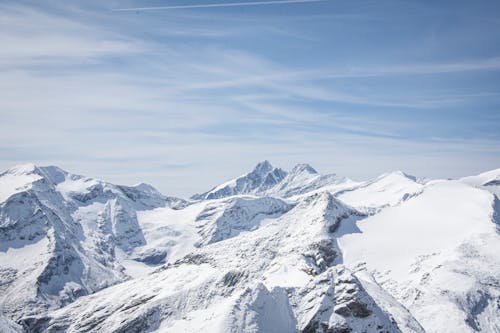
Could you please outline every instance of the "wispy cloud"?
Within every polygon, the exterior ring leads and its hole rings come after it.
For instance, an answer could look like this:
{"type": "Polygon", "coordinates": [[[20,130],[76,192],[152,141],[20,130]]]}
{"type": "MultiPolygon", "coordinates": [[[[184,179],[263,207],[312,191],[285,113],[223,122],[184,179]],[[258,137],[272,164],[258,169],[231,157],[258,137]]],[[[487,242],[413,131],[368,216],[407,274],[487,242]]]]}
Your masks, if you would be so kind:
{"type": "Polygon", "coordinates": [[[233,2],[211,3],[183,5],[160,6],[150,7],[142,7],[120,8],[116,8],[112,11],[148,11],[165,10],[186,9],[207,8],[230,7],[262,6],[269,5],[296,4],[294,3],[308,3],[328,1],[329,0],[277,0],[275,1],[263,1],[241,2],[233,2]]]}
{"type": "Polygon", "coordinates": [[[470,116],[474,111],[498,106],[500,97],[494,82],[484,77],[499,75],[500,57],[488,53],[460,58],[453,56],[425,61],[403,58],[385,61],[368,56],[347,61],[328,56],[321,61],[301,60],[290,52],[284,58],[277,50],[287,43],[292,43],[291,51],[325,53],[326,44],[294,39],[296,33],[317,38],[301,25],[287,26],[291,20],[280,21],[275,15],[260,25],[260,18],[245,17],[243,25],[236,17],[219,14],[217,22],[185,11],[178,15],[118,15],[107,8],[59,8],[54,13],[38,6],[0,4],[0,90],[2,94],[0,101],[0,169],[24,161],[59,164],[73,171],[127,183],[146,181],[156,184],[166,193],[187,195],[211,186],[233,174],[238,175],[257,160],[268,158],[285,167],[300,161],[310,162],[326,173],[334,171],[355,177],[368,177],[391,168],[400,168],[421,175],[433,175],[432,167],[444,169],[465,164],[456,174],[473,168],[473,158],[485,167],[499,163],[499,137],[492,129],[499,119],[491,112],[485,122],[470,116]]]}
{"type": "Polygon", "coordinates": [[[100,27],[94,27],[92,23],[80,22],[64,16],[44,12],[27,6],[4,3],[0,5],[0,46],[0,67],[11,69],[18,65],[40,65],[55,62],[62,64],[72,61],[80,61],[91,62],[103,56],[120,55],[141,51],[143,46],[140,42],[129,37],[112,32],[103,33],[100,27]]]}

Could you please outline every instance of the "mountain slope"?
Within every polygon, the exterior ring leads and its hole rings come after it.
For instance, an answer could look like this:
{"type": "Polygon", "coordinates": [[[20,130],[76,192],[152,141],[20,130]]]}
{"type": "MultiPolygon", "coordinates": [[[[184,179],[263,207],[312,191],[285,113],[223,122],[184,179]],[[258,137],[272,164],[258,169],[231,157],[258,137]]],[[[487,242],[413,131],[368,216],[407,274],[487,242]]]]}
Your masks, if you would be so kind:
{"type": "Polygon", "coordinates": [[[137,219],[136,211],[174,203],[177,199],[164,197],[150,187],[121,187],[68,173],[56,167],[38,167],[31,164],[10,169],[0,175],[3,196],[0,205],[0,286],[3,296],[0,303],[1,314],[16,318],[67,304],[77,298],[125,280],[129,278],[116,255],[117,250],[129,254],[137,247],[146,243],[137,219]]]}
{"type": "MultiPolygon", "coordinates": [[[[331,313],[329,320],[320,324],[327,329],[353,327],[375,332],[385,329],[389,332],[400,332],[395,324],[389,319],[390,315],[379,307],[346,269],[340,278],[333,268],[339,257],[332,235],[332,227],[347,219],[358,217],[356,212],[340,203],[328,193],[312,195],[281,216],[251,232],[201,247],[177,262],[140,280],[135,280],[103,291],[82,299],[45,317],[24,318],[23,324],[35,331],[55,332],[59,330],[96,332],[104,330],[118,332],[132,331],[134,326],[142,329],[170,332],[216,331],[251,332],[265,331],[286,332],[294,331],[299,322],[303,325],[302,330],[313,330],[318,319],[312,314],[309,306],[298,304],[301,294],[310,290],[310,284],[316,285],[315,281],[338,288],[330,302],[336,306],[337,311],[331,313]],[[100,309],[97,313],[88,311],[98,304],[100,309]],[[346,290],[352,287],[355,293],[346,290]],[[351,308],[358,310],[342,310],[351,308]]],[[[319,306],[324,302],[320,298],[314,298],[310,301],[319,306]]]]}
{"type": "Polygon", "coordinates": [[[500,327],[498,316],[490,316],[497,311],[496,305],[500,298],[500,273],[499,268],[500,260],[494,254],[500,252],[500,238],[492,218],[495,213],[495,198],[488,192],[473,188],[456,181],[440,181],[429,184],[419,196],[396,207],[389,208],[356,224],[359,229],[357,233],[345,232],[342,227],[338,231],[340,236],[339,245],[344,255],[344,264],[355,268],[360,262],[365,263],[365,268],[377,277],[378,282],[389,291],[403,304],[407,307],[427,332],[474,332],[481,329],[486,332],[493,332],[500,327]],[[449,320],[436,320],[436,314],[446,314],[449,320]]]}

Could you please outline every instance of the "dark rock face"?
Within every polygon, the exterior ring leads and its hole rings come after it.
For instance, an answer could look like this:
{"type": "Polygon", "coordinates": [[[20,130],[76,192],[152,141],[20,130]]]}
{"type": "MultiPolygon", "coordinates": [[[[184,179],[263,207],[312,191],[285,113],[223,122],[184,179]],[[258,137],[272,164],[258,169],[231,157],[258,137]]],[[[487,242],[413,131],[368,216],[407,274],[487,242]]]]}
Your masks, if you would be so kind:
{"type": "Polygon", "coordinates": [[[493,180],[488,182],[483,185],[484,186],[500,186],[500,180],[496,179],[498,180],[493,180]]]}
{"type": "Polygon", "coordinates": [[[246,277],[247,273],[246,272],[236,271],[228,271],[224,276],[222,282],[224,286],[229,287],[233,287],[241,280],[245,277],[246,277]]]}
{"type": "Polygon", "coordinates": [[[161,321],[161,311],[157,308],[151,308],[142,315],[133,319],[128,322],[124,323],[119,329],[114,332],[116,333],[138,333],[151,331],[158,328],[161,321]]]}
{"type": "Polygon", "coordinates": [[[27,317],[20,321],[21,326],[25,332],[39,333],[46,332],[48,324],[49,324],[50,320],[50,318],[42,317],[27,317]]]}
{"type": "Polygon", "coordinates": [[[312,321],[300,332],[303,333],[350,333],[352,332],[352,328],[351,328],[346,325],[341,325],[334,327],[329,327],[329,325],[328,324],[324,322],[312,321]]]}
{"type": "Polygon", "coordinates": [[[144,253],[140,256],[139,256],[133,259],[135,260],[150,265],[157,265],[164,264],[167,254],[167,252],[162,250],[154,249],[154,250],[144,253]]]}
{"type": "Polygon", "coordinates": [[[344,274],[336,278],[335,283],[337,292],[335,296],[336,304],[334,308],[334,312],[344,317],[353,316],[351,317],[364,318],[370,316],[372,312],[366,303],[362,301],[365,293],[358,280],[353,276],[344,274]]]}
{"type": "Polygon", "coordinates": [[[375,332],[379,333],[386,332],[401,332],[394,320],[388,315],[364,289],[362,281],[354,274],[342,266],[338,265],[327,269],[326,271],[314,278],[312,282],[292,297],[298,308],[299,315],[308,319],[298,331],[306,333],[326,333],[375,332]]]}
{"type": "Polygon", "coordinates": [[[351,300],[349,301],[341,304],[335,307],[335,308],[334,312],[340,315],[345,317],[350,316],[358,317],[362,318],[367,317],[372,314],[372,311],[368,309],[367,305],[359,301],[355,300],[351,300]]]}
{"type": "Polygon", "coordinates": [[[175,266],[179,266],[183,264],[191,264],[198,265],[206,263],[211,263],[212,259],[203,254],[193,253],[187,255],[181,259],[177,260],[173,265],[175,266]]]}
{"type": "Polygon", "coordinates": [[[312,245],[310,253],[305,253],[304,255],[307,260],[311,263],[313,267],[306,272],[311,275],[317,275],[325,271],[329,267],[333,265],[335,260],[337,257],[337,248],[332,240],[324,239],[319,242],[312,245]]]}

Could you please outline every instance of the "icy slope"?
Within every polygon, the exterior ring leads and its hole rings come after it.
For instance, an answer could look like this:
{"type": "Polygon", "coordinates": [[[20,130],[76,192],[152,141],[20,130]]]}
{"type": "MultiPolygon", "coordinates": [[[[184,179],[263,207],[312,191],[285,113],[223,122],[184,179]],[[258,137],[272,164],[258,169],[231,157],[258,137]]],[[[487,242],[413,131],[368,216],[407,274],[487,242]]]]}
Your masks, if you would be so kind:
{"type": "Polygon", "coordinates": [[[339,244],[346,265],[355,269],[361,263],[365,263],[366,270],[375,274],[377,281],[407,307],[427,332],[472,332],[476,331],[493,332],[500,327],[497,304],[500,299],[500,258],[496,254],[500,253],[500,238],[493,219],[497,199],[485,191],[473,188],[457,181],[436,181],[428,184],[420,195],[395,207],[389,208],[352,226],[344,225],[338,230],[339,244]]]}
{"type": "Polygon", "coordinates": [[[498,197],[500,197],[500,169],[496,169],[486,172],[482,173],[478,175],[461,178],[460,181],[470,185],[480,187],[494,194],[498,197]]]}
{"type": "Polygon", "coordinates": [[[415,178],[397,170],[396,172],[386,173],[375,179],[361,184],[337,193],[337,197],[344,202],[354,207],[368,212],[389,206],[393,206],[418,194],[422,190],[423,185],[417,182],[415,178]]]}
{"type": "Polygon", "coordinates": [[[247,197],[243,196],[198,202],[194,203],[182,209],[164,207],[137,212],[139,224],[146,240],[145,244],[134,249],[133,258],[142,262],[155,264],[162,263],[173,263],[201,246],[237,236],[241,233],[255,230],[265,223],[267,219],[277,217],[289,211],[293,206],[279,199],[267,197],[247,197]]]}
{"type": "Polygon", "coordinates": [[[499,185],[500,185],[500,169],[496,169],[494,170],[488,171],[475,176],[471,176],[462,178],[459,180],[465,183],[478,186],[499,185]]]}

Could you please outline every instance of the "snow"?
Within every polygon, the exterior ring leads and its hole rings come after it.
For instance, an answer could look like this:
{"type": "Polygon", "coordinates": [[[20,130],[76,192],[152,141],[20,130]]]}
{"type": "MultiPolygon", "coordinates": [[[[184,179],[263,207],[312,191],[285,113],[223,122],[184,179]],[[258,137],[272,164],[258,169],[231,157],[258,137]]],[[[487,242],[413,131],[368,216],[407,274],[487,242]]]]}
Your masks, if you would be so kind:
{"type": "Polygon", "coordinates": [[[146,240],[146,245],[136,249],[136,253],[145,252],[152,249],[162,249],[167,251],[167,262],[173,262],[183,257],[194,249],[194,245],[199,239],[199,237],[194,222],[207,203],[200,203],[189,206],[184,209],[178,210],[167,207],[158,208],[147,211],[141,211],[137,212],[139,224],[146,240]]]}
{"type": "Polygon", "coordinates": [[[9,248],[5,249],[4,245],[0,247],[0,260],[1,266],[7,268],[12,268],[21,271],[30,266],[35,262],[43,262],[44,258],[38,254],[46,252],[49,245],[49,242],[47,238],[43,238],[37,242],[27,245],[20,247],[14,242],[8,242],[9,248]]]}
{"type": "Polygon", "coordinates": [[[348,230],[338,229],[340,236],[338,242],[346,265],[355,269],[363,268],[374,274],[378,282],[408,308],[427,332],[443,333],[462,332],[475,332],[480,325],[485,332],[491,332],[484,327],[494,327],[500,325],[498,316],[486,316],[482,320],[480,315],[471,316],[472,309],[478,308],[491,312],[494,305],[483,300],[481,295],[489,295],[487,300],[500,296],[500,290],[483,283],[482,280],[490,280],[494,284],[500,281],[500,259],[494,253],[500,253],[500,238],[492,221],[494,198],[489,192],[469,186],[459,181],[434,181],[427,184],[421,194],[394,207],[388,208],[375,215],[363,220],[355,222],[355,228],[351,225],[351,234],[348,230]],[[440,319],[442,314],[446,314],[447,321],[440,319]]]}
{"type": "Polygon", "coordinates": [[[478,175],[466,177],[461,178],[460,180],[465,183],[473,185],[480,186],[492,181],[496,180],[500,180],[500,168],[498,169],[497,169],[485,172],[478,175]]]}
{"type": "Polygon", "coordinates": [[[228,317],[228,313],[230,313],[236,298],[234,295],[233,297],[229,297],[218,302],[212,306],[202,309],[192,311],[188,314],[170,323],[161,325],[156,332],[161,333],[177,332],[181,333],[204,332],[227,332],[230,324],[228,317]]]}
{"type": "Polygon", "coordinates": [[[427,186],[422,194],[395,207],[384,210],[378,214],[358,222],[359,233],[346,234],[339,238],[339,244],[344,256],[344,263],[352,266],[357,262],[365,262],[369,265],[373,263],[381,272],[390,271],[390,276],[397,280],[407,279],[411,264],[417,256],[429,255],[456,246],[462,241],[473,234],[485,232],[492,232],[493,226],[490,217],[490,212],[492,197],[488,193],[475,189],[454,181],[444,181],[427,186]]]}
{"type": "Polygon", "coordinates": [[[301,270],[297,267],[276,263],[267,270],[263,276],[263,280],[267,288],[271,289],[277,287],[292,287],[303,286],[307,284],[310,280],[310,275],[301,270]]]}
{"type": "Polygon", "coordinates": [[[33,169],[33,165],[29,164],[7,170],[6,172],[0,175],[0,204],[6,200],[11,196],[16,193],[21,192],[29,188],[32,183],[42,178],[42,177],[36,174],[32,173],[33,169]]]}
{"type": "Polygon", "coordinates": [[[500,298],[500,235],[498,231],[499,201],[494,195],[500,186],[483,184],[498,179],[498,170],[458,180],[436,180],[421,182],[401,172],[392,172],[366,182],[357,182],[335,175],[321,175],[308,164],[300,164],[287,173],[264,160],[246,175],[217,187],[217,194],[207,199],[209,191],[192,201],[164,196],[150,185],[120,186],[69,173],[56,167],[19,166],[0,174],[0,189],[6,198],[0,206],[0,331],[19,331],[22,324],[32,331],[63,332],[120,332],[139,331],[162,332],[314,332],[333,331],[409,333],[497,332],[500,326],[497,303],[500,298]]]}
{"type": "Polygon", "coordinates": [[[478,175],[461,178],[460,181],[470,185],[480,187],[490,192],[500,198],[500,169],[496,169],[486,172],[482,173],[478,175]]]}
{"type": "Polygon", "coordinates": [[[99,184],[96,180],[80,177],[68,178],[63,182],[57,184],[56,188],[66,199],[70,198],[71,193],[83,193],[87,192],[90,187],[99,184]]]}
{"type": "Polygon", "coordinates": [[[338,193],[338,198],[349,205],[360,209],[367,208],[382,208],[388,206],[393,206],[419,193],[422,189],[423,185],[416,182],[415,178],[398,171],[382,175],[374,180],[344,191],[338,193]]]}

